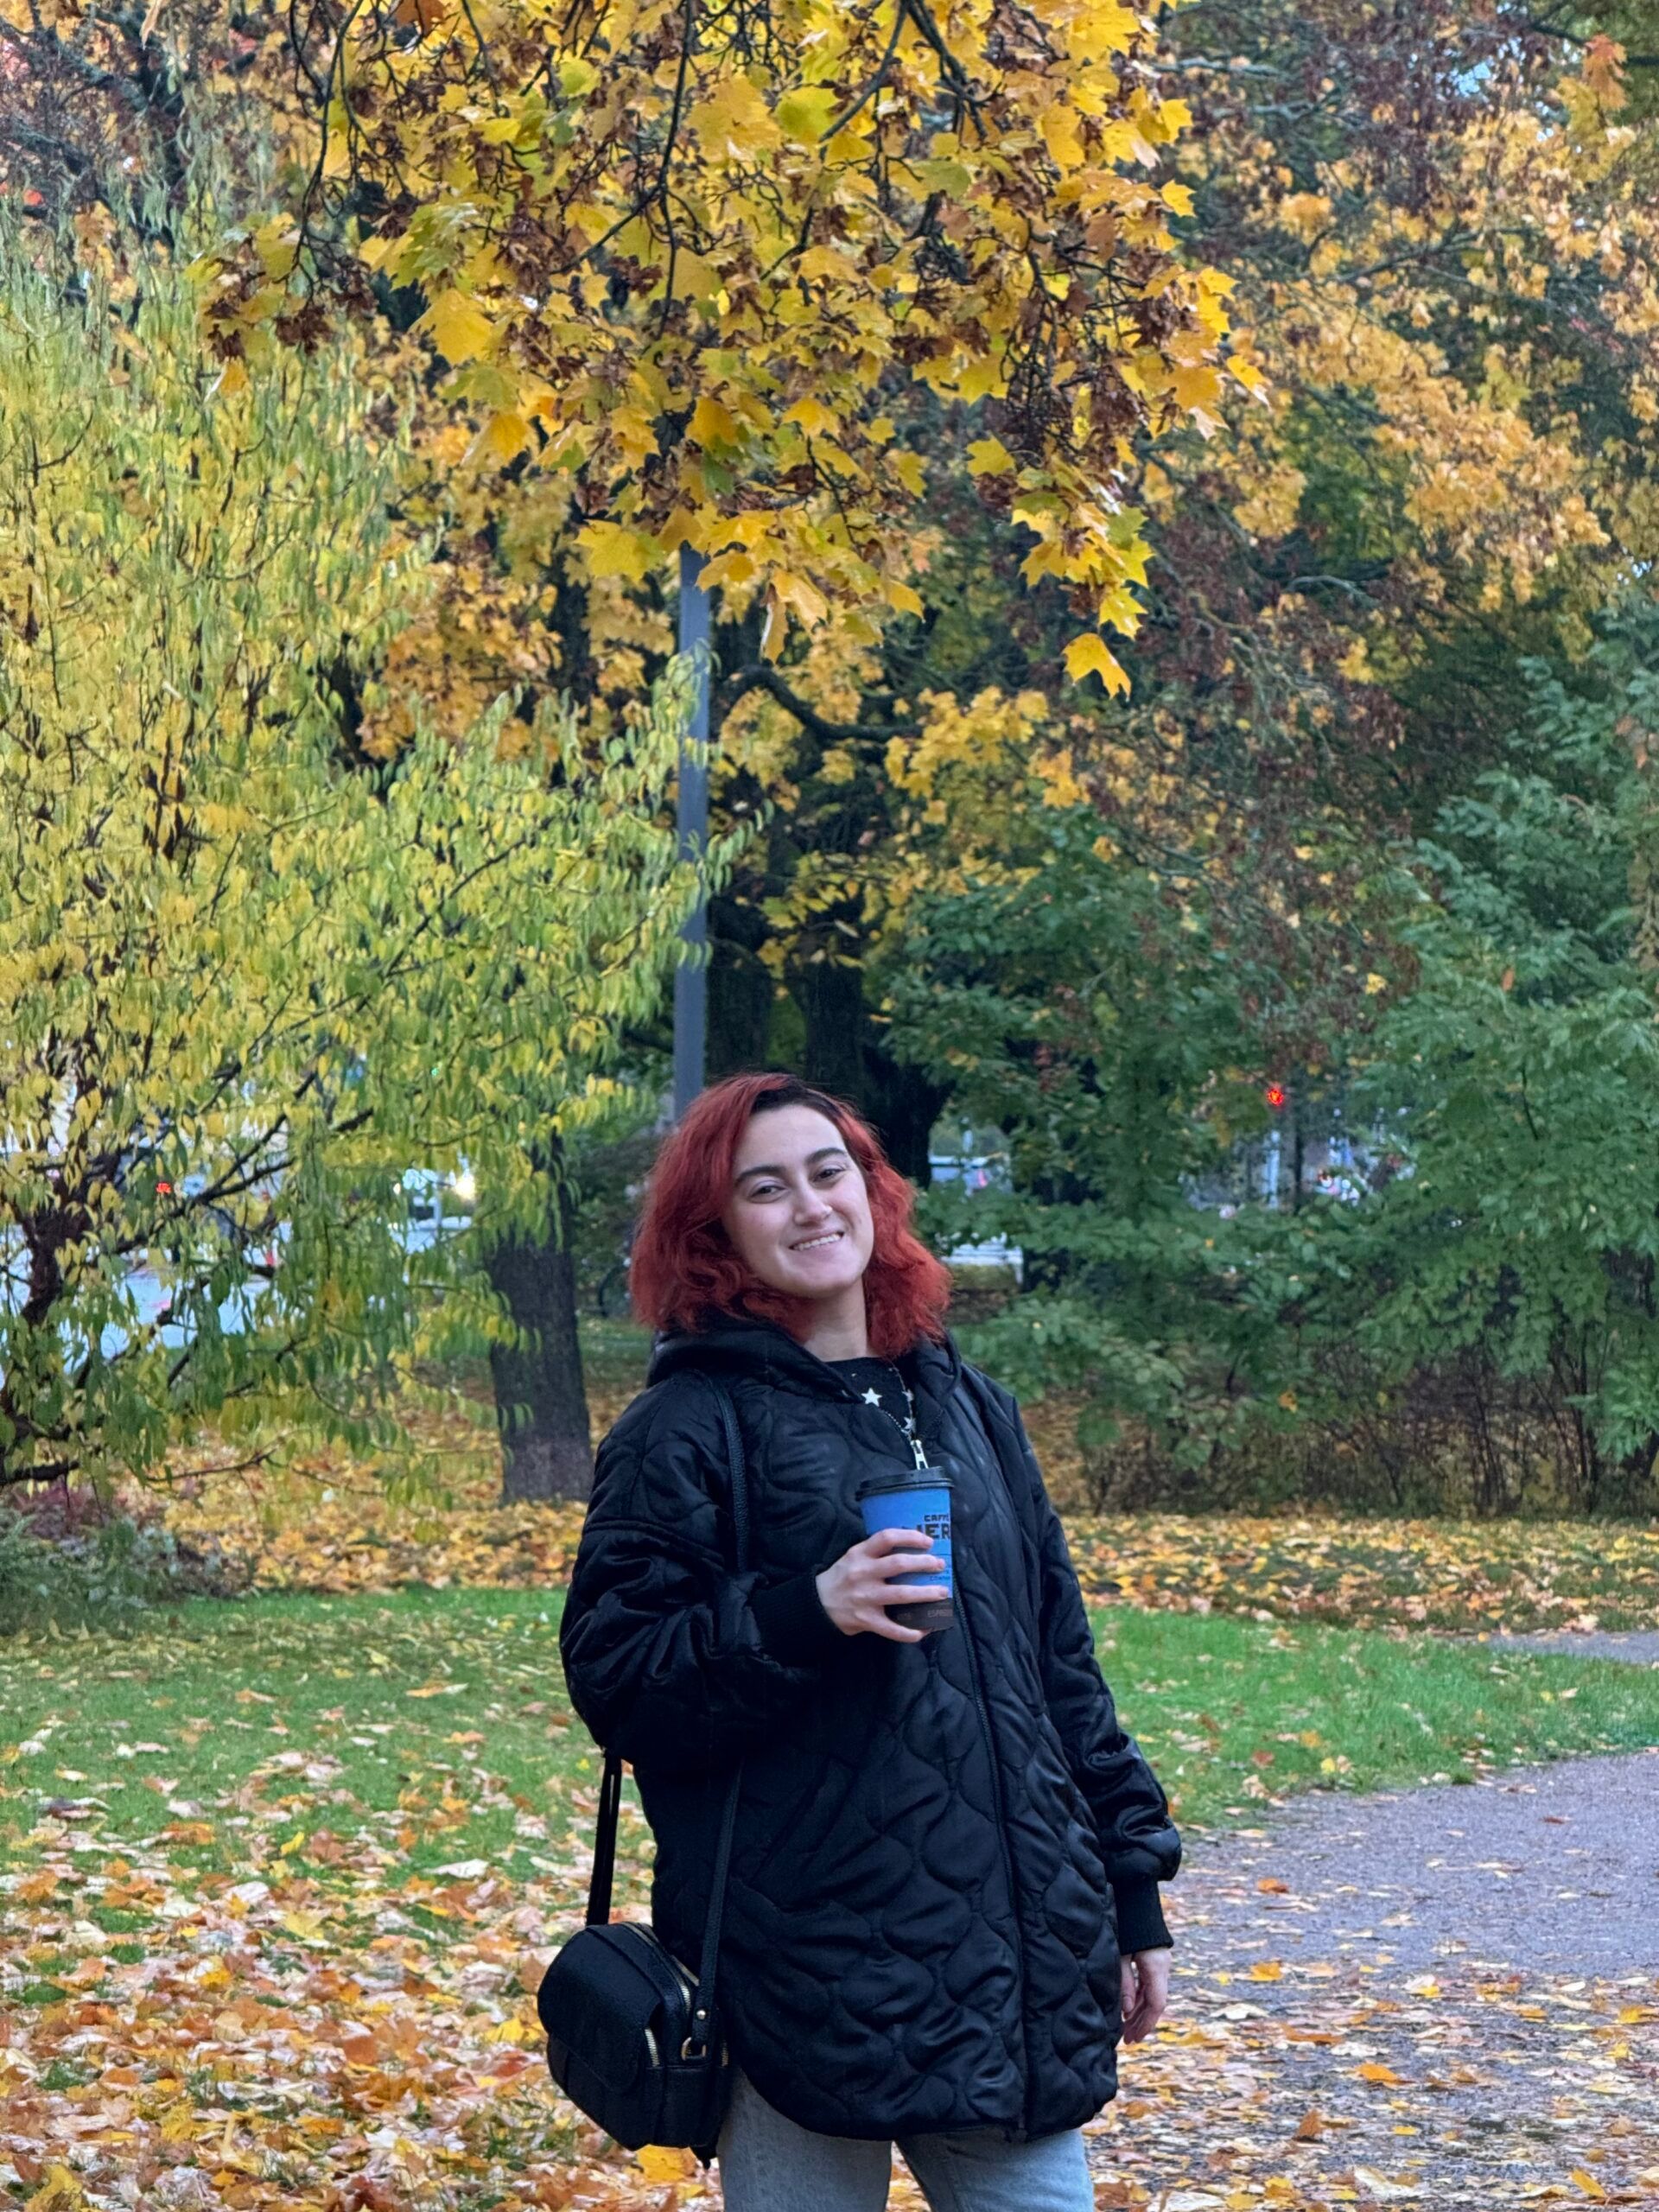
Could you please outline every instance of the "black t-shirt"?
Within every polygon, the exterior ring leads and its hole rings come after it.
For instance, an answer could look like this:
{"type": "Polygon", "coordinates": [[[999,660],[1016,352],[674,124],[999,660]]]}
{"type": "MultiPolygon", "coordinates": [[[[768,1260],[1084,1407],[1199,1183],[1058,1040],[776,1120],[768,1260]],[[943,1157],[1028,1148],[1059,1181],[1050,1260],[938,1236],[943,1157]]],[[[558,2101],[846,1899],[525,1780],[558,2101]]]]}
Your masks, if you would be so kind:
{"type": "Polygon", "coordinates": [[[916,1434],[913,1398],[899,1367],[891,1361],[874,1357],[827,1363],[865,1402],[880,1408],[894,1421],[908,1441],[916,1434]]]}

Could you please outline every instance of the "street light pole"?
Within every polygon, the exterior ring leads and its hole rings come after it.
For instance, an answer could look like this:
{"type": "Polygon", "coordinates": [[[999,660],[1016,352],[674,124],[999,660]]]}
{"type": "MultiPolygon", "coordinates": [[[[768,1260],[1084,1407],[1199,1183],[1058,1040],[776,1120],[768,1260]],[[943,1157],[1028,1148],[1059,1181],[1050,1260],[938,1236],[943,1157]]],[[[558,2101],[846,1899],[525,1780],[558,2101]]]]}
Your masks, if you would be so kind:
{"type": "MultiPolygon", "coordinates": [[[[709,736],[710,634],[710,594],[702,583],[702,557],[684,543],[679,551],[678,649],[681,655],[696,655],[696,688],[691,714],[680,741],[677,798],[677,825],[679,854],[701,864],[708,849],[709,777],[706,749],[709,736]]],[[[703,1086],[706,1056],[708,971],[706,901],[702,896],[682,929],[687,951],[675,970],[673,1041],[673,1113],[677,1122],[703,1086]]]]}

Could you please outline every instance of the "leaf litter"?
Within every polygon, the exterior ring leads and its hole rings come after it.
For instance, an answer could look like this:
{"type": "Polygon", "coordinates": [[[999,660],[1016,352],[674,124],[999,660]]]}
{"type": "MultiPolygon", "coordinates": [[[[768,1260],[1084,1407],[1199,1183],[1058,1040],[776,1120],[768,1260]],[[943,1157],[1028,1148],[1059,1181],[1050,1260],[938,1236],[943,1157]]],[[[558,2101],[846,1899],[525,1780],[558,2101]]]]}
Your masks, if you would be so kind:
{"type": "MultiPolygon", "coordinates": [[[[1617,1630],[1659,1624],[1659,1526],[1649,1524],[1291,1516],[1067,1513],[1067,1535],[1087,1595],[1140,1608],[1418,1630],[1617,1630]]],[[[414,1421],[427,1442],[435,1489],[425,1500],[390,1496],[372,1465],[325,1448],[230,1484],[204,1481],[200,1471],[224,1455],[215,1445],[176,1457],[166,1518],[176,1538],[208,1555],[235,1585],[257,1590],[378,1591],[406,1586],[547,1587],[566,1577],[580,1534],[582,1507],[498,1504],[499,1463],[474,1414],[460,1410],[414,1421]]]]}

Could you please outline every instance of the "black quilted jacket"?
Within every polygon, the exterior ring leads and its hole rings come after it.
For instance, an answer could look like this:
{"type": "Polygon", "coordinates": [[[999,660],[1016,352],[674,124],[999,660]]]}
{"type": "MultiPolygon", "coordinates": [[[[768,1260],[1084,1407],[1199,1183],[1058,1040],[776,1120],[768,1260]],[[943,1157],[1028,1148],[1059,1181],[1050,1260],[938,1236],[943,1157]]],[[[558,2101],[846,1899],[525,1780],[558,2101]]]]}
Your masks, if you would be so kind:
{"type": "Polygon", "coordinates": [[[746,1762],[721,1955],[721,2004],[734,2056],[775,2108],[816,2132],[870,2138],[980,2126],[1033,2138],[1086,2122],[1116,2092],[1120,1952],[1168,1943],[1155,1885],[1176,1872],[1181,1849],[1161,1787],[1116,1719],[1065,1544],[1010,1396],[965,1370],[953,1346],[925,1346],[907,1363],[925,1445],[957,1462],[952,1524],[958,1624],[915,1646],[839,1633],[818,1604],[814,1578],[863,1535],[855,1491],[870,1472],[911,1464],[894,1424],[778,1328],[737,1322],[658,1346],[651,1382],[603,1443],[561,1635],[570,1695],[598,1740],[632,1761],[658,1847],[652,1910],[659,1936],[684,1961],[697,1959],[719,1812],[733,1762],[746,1762]],[[730,1388],[746,1444],[753,1524],[753,1572],[735,1574],[723,1432],[709,1376],[730,1388]]]}

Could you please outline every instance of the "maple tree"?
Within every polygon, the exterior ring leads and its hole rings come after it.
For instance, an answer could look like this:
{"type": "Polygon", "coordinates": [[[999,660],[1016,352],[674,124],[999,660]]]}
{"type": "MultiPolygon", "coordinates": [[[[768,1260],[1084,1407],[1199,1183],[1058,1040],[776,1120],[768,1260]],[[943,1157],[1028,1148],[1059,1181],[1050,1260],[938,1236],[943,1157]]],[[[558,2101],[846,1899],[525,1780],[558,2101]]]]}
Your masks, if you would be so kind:
{"type": "Polygon", "coordinates": [[[5,1100],[0,1168],[0,1481],[155,1466],[175,1422],[227,1407],[246,1430],[280,1404],[325,1423],[359,1416],[432,1328],[502,1337],[499,1312],[476,1294],[474,1261],[545,1227],[561,1136],[610,1112],[619,1033],[655,999],[696,883],[660,817],[683,702],[671,696],[599,747],[546,711],[514,720],[505,697],[461,747],[422,729],[384,766],[361,749],[379,701],[369,668],[427,583],[420,550],[389,519],[397,418],[375,428],[349,357],[291,358],[258,386],[228,391],[200,355],[190,296],[162,259],[102,272],[95,238],[64,306],[65,267],[12,237],[0,315],[0,684],[7,735],[0,757],[0,1090],[5,1100]],[[469,1233],[426,1248],[411,1233],[408,1171],[438,1178],[466,1164],[481,1187],[469,1233]]]}
{"type": "Polygon", "coordinates": [[[1134,631],[1146,548],[1125,493],[1140,437],[1217,407],[1227,323],[1224,280],[1183,267],[1168,221],[1186,194],[1147,174],[1186,118],[1157,81],[1154,20],[1109,0],[1051,0],[1024,9],[983,0],[903,0],[858,11],[791,0],[726,12],[684,0],[605,0],[574,11],[512,0],[500,5],[308,11],[296,35],[321,130],[315,171],[296,223],[268,226],[224,260],[205,304],[216,344],[232,358],[258,353],[273,317],[313,329],[319,276],[350,281],[352,249],[385,283],[420,291],[423,326],[455,372],[448,391],[483,413],[482,450],[572,479],[588,572],[641,580],[681,543],[703,555],[707,586],[765,594],[768,651],[842,607],[869,637],[880,607],[919,613],[906,542],[925,474],[902,421],[912,391],[994,404],[991,428],[968,464],[1034,537],[1026,573],[1062,578],[1090,626],[1073,642],[1072,671],[1122,681],[1100,628],[1134,631]]]}
{"type": "MultiPolygon", "coordinates": [[[[603,726],[669,644],[660,607],[664,557],[689,544],[742,653],[721,704],[760,696],[794,724],[815,710],[778,663],[804,634],[856,659],[924,607],[915,523],[928,478],[922,426],[944,405],[981,416],[968,469],[1023,537],[1026,581],[1063,588],[1072,610],[1068,671],[1124,683],[1103,631],[1134,632],[1145,555],[1131,493],[1141,445],[1182,419],[1211,424],[1224,374],[1254,384],[1248,350],[1228,343],[1227,282],[1183,266],[1170,224],[1185,198],[1155,173],[1185,115],[1157,81],[1156,15],[1095,0],[1020,10],[973,0],[935,11],[920,0],[862,12],[798,4],[728,14],[683,3],[561,12],[533,4],[379,13],[314,9],[298,22],[302,75],[321,131],[315,172],[296,213],[251,229],[202,272],[210,340],[234,372],[318,330],[331,292],[413,325],[454,372],[435,392],[410,498],[445,531],[448,590],[406,664],[462,718],[503,676],[569,692],[603,726]]],[[[817,922],[785,966],[815,1003],[814,1034],[836,1037],[852,970],[817,922]]],[[[925,1168],[927,1090],[878,1052],[906,1157],[925,1168]]],[[[545,1389],[548,1418],[581,1427],[580,1387],[572,1369],[545,1389]]],[[[740,772],[772,804],[763,726],[740,772]]],[[[721,746],[741,745],[743,730],[722,715],[721,746]]]]}
{"type": "MultiPolygon", "coordinates": [[[[1153,872],[1187,952],[1248,948],[1249,1033],[1228,1065],[1289,1072],[1296,1119],[1363,1055],[1388,919],[1373,895],[1378,851],[1421,829],[1510,744],[1524,712],[1523,654],[1569,664],[1624,567],[1646,557],[1650,529],[1652,84],[1638,10],[1436,6],[1422,11],[1320,0],[1313,4],[1169,13],[1109,60],[1122,105],[1142,92],[1178,124],[1143,194],[1173,175],[1192,196],[1194,242],[1230,282],[1267,378],[1268,404],[1228,404],[1219,342],[1196,431],[1183,429],[1173,384],[1128,428],[1114,495],[1144,506],[1154,582],[1137,632],[1116,645],[1133,696],[1070,680],[1077,579],[1037,575],[1023,475],[971,469],[1024,448],[994,411],[1035,387],[983,391],[937,363],[966,293],[920,235],[890,259],[918,288],[870,305],[888,219],[928,214],[906,191],[923,84],[944,81],[912,16],[880,14],[894,59],[861,112],[875,195],[842,223],[861,168],[849,147],[791,137],[785,103],[812,79],[853,98],[878,71],[806,64],[788,36],[702,18],[671,156],[703,230],[646,207],[637,267],[612,238],[545,290],[508,280],[543,270],[576,151],[618,152],[605,189],[656,178],[674,116],[675,47],[642,97],[644,163],[626,170],[612,84],[556,99],[534,130],[513,70],[553,34],[516,10],[467,26],[445,15],[306,21],[311,105],[340,95],[302,220],[264,227],[201,273],[220,346],[258,372],[269,330],[303,340],[366,235],[379,376],[399,377],[463,308],[490,323],[482,349],[429,389],[399,468],[399,512],[440,537],[435,588],[386,645],[364,747],[389,760],[413,735],[412,702],[461,739],[504,685],[580,699],[596,732],[613,728],[671,650],[664,553],[698,513],[716,582],[717,804],[761,828],[714,908],[714,1068],[780,1056],[862,1100],[915,1173],[955,1076],[909,1053],[894,990],[916,959],[915,902],[999,885],[1026,811],[1069,802],[1096,810],[1124,881],[1102,892],[1128,912],[1137,872],[1153,872]],[[709,246],[720,270],[748,269],[725,218],[766,191],[816,198],[809,242],[834,247],[855,276],[682,296],[666,260],[709,246]],[[807,474],[794,474],[800,397],[845,409],[831,325],[851,344],[867,308],[896,349],[807,474]],[[868,574],[849,563],[836,486],[872,532],[868,574]],[[540,345],[555,325],[563,353],[556,404],[540,345]],[[835,559],[820,573],[798,549],[821,526],[835,559]],[[643,358],[676,405],[627,383],[643,358]],[[794,601],[776,579],[804,576],[823,601],[794,601]],[[1135,490],[1143,428],[1160,434],[1135,490]],[[810,377],[787,351],[798,320],[810,377]],[[689,118],[714,103],[708,143],[689,118]]],[[[963,139],[990,167],[1029,119],[1037,79],[1025,75],[963,139]]],[[[1039,184],[1061,217],[1084,174],[1053,168],[1042,117],[1039,184]]],[[[1148,1034],[1186,966],[1149,976],[1148,1034]]],[[[565,1377],[557,1421],[586,1433],[578,1382],[565,1377]]],[[[941,248],[965,236],[949,196],[934,210],[941,248]]],[[[551,1276],[556,1248],[527,1246],[524,1270],[551,1276]]],[[[1012,1003],[1022,995],[1017,944],[1000,967],[1012,1003]]],[[[582,35],[644,24],[596,10],[582,35]]],[[[974,206],[988,215],[1012,180],[992,177],[974,206]]],[[[306,125],[270,93],[283,132],[306,125]]]]}

